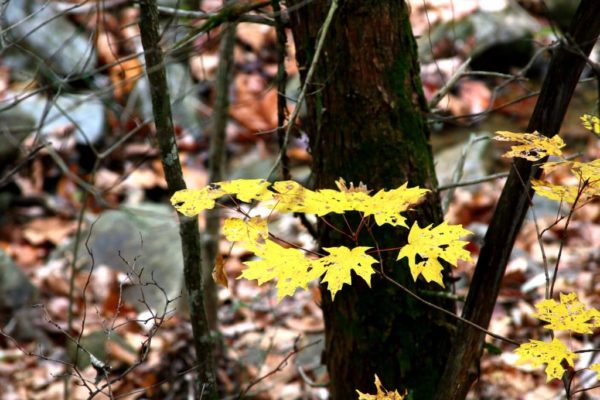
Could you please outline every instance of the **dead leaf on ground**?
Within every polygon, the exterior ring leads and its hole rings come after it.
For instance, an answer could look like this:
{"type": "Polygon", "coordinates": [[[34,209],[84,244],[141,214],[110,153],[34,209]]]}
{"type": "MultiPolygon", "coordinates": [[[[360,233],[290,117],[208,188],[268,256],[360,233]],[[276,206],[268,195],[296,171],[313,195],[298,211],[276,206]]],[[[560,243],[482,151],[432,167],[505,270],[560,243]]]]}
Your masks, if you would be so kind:
{"type": "Polygon", "coordinates": [[[28,242],[34,245],[39,245],[46,242],[49,242],[55,245],[58,245],[62,243],[66,237],[75,232],[77,228],[77,221],[70,221],[57,217],[50,217],[48,218],[37,219],[28,223],[23,230],[23,236],[28,242]]]}
{"type": "Polygon", "coordinates": [[[240,74],[235,79],[236,94],[234,103],[231,105],[230,113],[240,124],[253,133],[270,131],[277,127],[277,91],[273,88],[268,88],[264,79],[257,74],[240,74]]]}

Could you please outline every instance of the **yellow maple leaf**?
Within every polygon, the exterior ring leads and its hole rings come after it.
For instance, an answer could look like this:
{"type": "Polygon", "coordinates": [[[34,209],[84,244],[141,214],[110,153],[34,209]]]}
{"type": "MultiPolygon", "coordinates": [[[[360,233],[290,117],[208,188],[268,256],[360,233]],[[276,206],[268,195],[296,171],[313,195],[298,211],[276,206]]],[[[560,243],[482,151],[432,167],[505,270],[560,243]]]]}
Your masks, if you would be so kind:
{"type": "Polygon", "coordinates": [[[247,245],[251,246],[261,242],[268,238],[268,231],[267,220],[259,217],[252,217],[251,219],[245,220],[237,218],[228,218],[224,221],[223,228],[223,233],[228,241],[234,242],[238,241],[243,242],[247,245]]]}
{"type": "Polygon", "coordinates": [[[570,204],[574,203],[576,198],[579,191],[579,187],[567,185],[569,186],[558,185],[543,181],[542,180],[532,179],[531,181],[534,191],[539,195],[555,201],[565,202],[570,204]]]}
{"type": "Polygon", "coordinates": [[[459,240],[461,236],[469,235],[471,232],[462,228],[462,225],[450,225],[445,221],[441,224],[434,227],[430,225],[424,228],[420,228],[417,222],[413,224],[410,230],[407,244],[401,249],[397,258],[399,260],[407,256],[410,270],[415,282],[420,274],[428,282],[434,281],[444,287],[442,273],[443,267],[438,259],[443,259],[455,267],[458,260],[471,261],[470,252],[463,248],[468,242],[459,240]]]}
{"type": "Polygon", "coordinates": [[[330,254],[313,261],[314,271],[318,276],[325,274],[321,282],[327,283],[327,287],[334,299],[337,292],[341,289],[344,284],[351,285],[351,270],[364,279],[370,288],[371,280],[371,275],[375,273],[371,265],[377,262],[377,260],[365,252],[371,247],[356,247],[352,249],[343,246],[335,247],[323,248],[330,254]]]}
{"type": "Polygon", "coordinates": [[[543,364],[547,364],[545,370],[547,377],[547,381],[554,379],[560,379],[563,375],[565,371],[561,364],[564,359],[570,366],[574,366],[574,359],[578,358],[577,354],[571,352],[563,342],[555,337],[550,343],[536,340],[532,340],[528,343],[523,344],[513,351],[519,355],[518,365],[529,362],[535,367],[539,366],[543,364]]]}
{"type": "Polygon", "coordinates": [[[413,205],[421,201],[428,190],[417,187],[408,188],[406,183],[398,188],[387,191],[383,189],[373,196],[369,196],[369,191],[362,185],[356,188],[352,184],[348,188],[342,180],[336,182],[339,190],[323,189],[315,191],[306,188],[293,180],[274,182],[271,192],[269,182],[261,179],[240,179],[213,183],[201,189],[187,189],[176,192],[171,198],[171,202],[179,212],[188,216],[194,216],[204,210],[214,208],[216,199],[227,194],[237,197],[240,201],[249,202],[254,200],[261,201],[273,200],[268,206],[281,212],[297,212],[314,214],[318,216],[323,216],[330,213],[342,214],[349,211],[356,211],[361,212],[366,216],[374,216],[375,221],[378,225],[389,224],[396,226],[406,226],[405,217],[400,214],[407,210],[413,205]]]}
{"type": "Polygon", "coordinates": [[[597,185],[600,180],[600,159],[598,159],[588,162],[573,162],[572,169],[583,181],[587,181],[589,185],[593,186],[597,185]]]}
{"type": "Polygon", "coordinates": [[[597,379],[600,379],[600,364],[597,363],[590,365],[588,368],[591,370],[596,372],[597,374],[597,379]]]}
{"type": "Polygon", "coordinates": [[[279,301],[286,296],[292,296],[297,288],[302,288],[306,289],[310,281],[319,277],[320,275],[312,265],[312,260],[305,257],[304,253],[300,250],[292,248],[285,248],[270,240],[267,240],[264,245],[256,248],[256,255],[263,259],[245,262],[247,267],[238,278],[257,279],[259,286],[273,279],[277,279],[277,296],[279,301]]]}
{"type": "Polygon", "coordinates": [[[504,154],[503,157],[517,157],[524,158],[530,161],[537,161],[544,157],[552,155],[557,156],[562,156],[561,148],[565,146],[564,140],[557,135],[551,138],[542,135],[537,132],[531,133],[517,133],[506,131],[497,131],[493,139],[500,141],[514,141],[522,144],[513,146],[510,151],[504,154]]]}
{"type": "Polygon", "coordinates": [[[352,182],[347,186],[345,181],[341,178],[335,182],[338,189],[343,195],[348,204],[349,210],[364,212],[371,210],[372,206],[372,198],[369,194],[371,191],[361,182],[356,188],[352,182]]]}
{"type": "Polygon", "coordinates": [[[274,183],[273,187],[278,193],[274,195],[276,202],[274,208],[279,211],[286,212],[300,212],[314,214],[318,216],[322,216],[331,213],[336,213],[341,214],[347,211],[354,211],[356,205],[353,200],[362,196],[370,200],[369,196],[363,193],[349,193],[328,189],[323,189],[315,191],[305,188],[296,182],[292,181],[282,181],[274,183]]]}
{"type": "Polygon", "coordinates": [[[358,400],[403,400],[406,393],[404,395],[400,395],[397,390],[393,391],[387,391],[382,385],[380,380],[375,373],[375,384],[377,392],[375,395],[362,393],[358,390],[356,390],[359,396],[358,400]]]}
{"type": "Polygon", "coordinates": [[[261,179],[241,179],[214,183],[199,189],[186,189],[180,190],[174,193],[170,200],[172,205],[181,213],[190,217],[194,216],[207,209],[212,209],[215,205],[215,200],[227,194],[234,195],[240,200],[245,202],[249,202],[253,200],[268,200],[273,197],[273,193],[268,190],[270,183],[261,179]]]}
{"type": "Polygon", "coordinates": [[[200,189],[186,189],[180,190],[174,193],[170,200],[172,205],[182,214],[189,217],[192,217],[207,209],[212,209],[215,205],[215,200],[225,194],[220,188],[213,186],[207,186],[200,189]]]}
{"type": "Polygon", "coordinates": [[[405,219],[401,214],[412,206],[422,200],[424,195],[429,190],[416,187],[408,188],[406,183],[400,187],[389,191],[382,190],[373,196],[369,196],[368,191],[363,187],[355,188],[351,185],[348,189],[343,181],[336,182],[339,190],[323,189],[315,191],[310,190],[293,181],[278,181],[272,186],[277,193],[273,196],[276,202],[273,208],[282,212],[298,212],[309,213],[321,216],[331,213],[341,214],[350,211],[360,211],[366,216],[373,215],[378,225],[389,224],[396,226],[406,226],[405,219]]]}
{"type": "Polygon", "coordinates": [[[364,197],[365,201],[371,200],[369,196],[363,193],[347,193],[329,189],[320,189],[311,197],[307,198],[306,205],[307,212],[322,216],[331,213],[341,214],[347,211],[356,211],[357,204],[355,202],[357,198],[364,197]]]}
{"type": "Polygon", "coordinates": [[[406,218],[400,214],[406,211],[413,205],[416,204],[422,200],[424,196],[429,190],[418,187],[407,188],[407,182],[400,187],[389,191],[381,190],[373,196],[371,201],[368,205],[368,209],[364,210],[365,215],[373,215],[377,224],[380,226],[385,224],[389,224],[393,226],[399,226],[408,227],[405,222],[406,218]]]}
{"type": "Polygon", "coordinates": [[[569,166],[571,172],[579,178],[579,185],[557,185],[542,180],[532,179],[532,186],[537,194],[550,199],[569,203],[571,205],[578,199],[578,203],[585,202],[594,197],[600,196],[600,159],[589,162],[566,161],[555,163],[546,163],[543,167],[546,173],[551,172],[559,166],[569,166]],[[581,192],[578,198],[580,190],[581,192]]]}
{"type": "Polygon", "coordinates": [[[289,180],[287,181],[278,181],[273,184],[273,189],[277,192],[274,196],[275,204],[273,208],[282,212],[307,212],[305,202],[307,197],[315,193],[294,181],[289,180]]]}
{"type": "Polygon", "coordinates": [[[247,202],[255,200],[261,201],[270,199],[273,197],[273,193],[268,189],[271,183],[263,179],[239,179],[237,180],[233,180],[213,183],[213,185],[221,189],[226,194],[235,195],[240,201],[247,202]]]}
{"type": "Polygon", "coordinates": [[[600,119],[598,116],[594,116],[589,114],[583,114],[580,118],[584,127],[595,134],[600,136],[600,119]]]}
{"type": "Polygon", "coordinates": [[[586,309],[583,303],[580,302],[575,293],[564,294],[560,293],[560,303],[552,299],[546,299],[539,302],[535,305],[537,312],[532,314],[532,316],[548,323],[544,328],[555,330],[568,330],[579,333],[589,334],[593,333],[592,328],[599,326],[598,321],[600,314],[597,309],[586,309]]]}

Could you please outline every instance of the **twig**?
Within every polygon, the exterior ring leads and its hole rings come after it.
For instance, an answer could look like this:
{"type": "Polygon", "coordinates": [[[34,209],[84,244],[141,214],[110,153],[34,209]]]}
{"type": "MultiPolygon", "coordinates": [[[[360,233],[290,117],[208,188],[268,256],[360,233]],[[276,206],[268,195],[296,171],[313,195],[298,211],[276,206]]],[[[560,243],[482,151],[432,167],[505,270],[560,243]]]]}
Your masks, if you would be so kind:
{"type": "Polygon", "coordinates": [[[384,279],[388,280],[388,281],[402,290],[406,293],[420,302],[428,306],[470,326],[485,334],[502,341],[516,346],[520,346],[522,344],[516,341],[497,334],[490,331],[458,315],[424,299],[401,284],[390,277],[382,270],[377,272],[382,275],[384,279]]]}
{"type": "MultiPolygon", "coordinates": [[[[452,184],[442,185],[438,186],[437,191],[439,192],[451,189],[460,187],[469,186],[494,180],[501,178],[509,177],[509,172],[500,172],[483,177],[461,182],[451,183],[452,184]]],[[[582,155],[582,153],[576,153],[565,158],[566,160],[570,160],[578,157],[582,155]]]]}
{"type": "Polygon", "coordinates": [[[329,384],[329,382],[319,383],[314,382],[306,373],[304,369],[301,365],[297,365],[297,370],[303,381],[309,386],[314,388],[315,387],[327,387],[329,384]]]}
{"type": "Polygon", "coordinates": [[[462,63],[453,75],[437,93],[433,97],[429,103],[429,109],[434,109],[443,98],[453,87],[459,79],[460,80],[464,75],[465,71],[469,65],[472,59],[470,57],[462,63]]]}
{"type": "Polygon", "coordinates": [[[283,153],[287,151],[287,147],[291,131],[294,127],[295,121],[298,116],[306,95],[307,89],[311,81],[321,54],[327,33],[338,5],[338,0],[332,0],[328,13],[318,36],[316,49],[310,66],[306,76],[304,84],[298,97],[296,105],[289,118],[287,123],[283,142],[280,149],[278,156],[272,168],[267,177],[268,180],[273,175],[282,159],[283,153]]]}
{"type": "Polygon", "coordinates": [[[286,47],[287,37],[280,14],[280,7],[279,0],[272,0],[272,6],[275,13],[275,26],[277,37],[277,73],[276,77],[277,87],[277,113],[278,121],[277,132],[278,142],[281,152],[281,174],[282,180],[290,180],[289,160],[285,146],[285,128],[284,128],[287,112],[288,114],[286,93],[287,75],[285,68],[286,47]]]}
{"type": "Polygon", "coordinates": [[[36,147],[29,152],[25,159],[22,160],[2,177],[0,180],[0,187],[6,184],[10,179],[14,175],[27,165],[35,156],[39,151],[51,145],[50,143],[45,143],[47,144],[42,144],[36,147]]]}
{"type": "Polygon", "coordinates": [[[533,204],[532,203],[531,209],[532,217],[536,231],[536,235],[542,258],[545,280],[545,299],[550,299],[550,277],[548,267],[548,261],[543,242],[543,233],[540,229],[533,204]]]}
{"type": "MultiPolygon", "coordinates": [[[[465,164],[469,151],[474,144],[482,140],[489,140],[489,136],[476,136],[475,134],[471,134],[468,143],[463,147],[462,152],[454,171],[452,180],[454,184],[458,183],[462,178],[465,164]]],[[[450,188],[443,201],[442,208],[444,215],[448,210],[448,208],[453,198],[456,186],[455,188],[450,188]]]]}
{"type": "MultiPolygon", "coordinates": [[[[219,63],[215,82],[216,97],[213,112],[214,125],[210,140],[208,162],[209,183],[222,181],[224,177],[225,155],[226,128],[229,120],[229,93],[234,67],[234,61],[233,56],[236,38],[237,22],[231,22],[223,25],[219,54],[219,63]]],[[[217,311],[218,305],[216,284],[210,275],[219,251],[220,209],[216,207],[206,211],[206,222],[205,233],[202,238],[204,256],[203,261],[203,272],[207,314],[209,325],[213,330],[217,330],[217,311]]]]}
{"type": "Polygon", "coordinates": [[[242,391],[238,397],[238,400],[244,398],[248,393],[250,389],[256,385],[270,376],[278,372],[282,371],[287,364],[288,360],[293,356],[308,348],[317,344],[321,342],[321,339],[312,342],[302,347],[298,348],[297,343],[301,337],[299,335],[295,340],[294,347],[292,351],[288,353],[284,359],[272,370],[250,383],[243,392],[242,391]]]}
{"type": "MultiPolygon", "coordinates": [[[[191,18],[200,20],[204,20],[217,17],[220,13],[208,13],[201,11],[195,11],[185,10],[162,6],[158,6],[159,13],[172,16],[187,18],[191,18]]],[[[243,22],[260,24],[272,26],[276,23],[272,19],[261,16],[255,15],[247,15],[239,15],[234,22],[243,22]]]]}
{"type": "MultiPolygon", "coordinates": [[[[270,1],[262,1],[260,2],[247,4],[235,2],[226,5],[217,13],[207,18],[205,22],[197,28],[193,28],[191,33],[173,45],[173,51],[176,51],[186,46],[195,40],[196,37],[211,30],[224,23],[237,21],[241,16],[247,13],[264,7],[270,4],[270,1]]],[[[143,5],[142,1],[139,5],[143,5]]]]}
{"type": "MultiPolygon", "coordinates": [[[[88,203],[89,192],[84,190],[82,201],[82,203],[77,222],[77,230],[73,246],[73,252],[69,270],[70,275],[69,280],[68,305],[67,316],[67,330],[69,334],[73,328],[73,323],[74,313],[73,309],[74,305],[75,283],[76,275],[78,271],[77,264],[80,244],[83,226],[83,222],[88,203]]],[[[75,358],[73,367],[77,372],[77,367],[79,352],[79,344],[84,330],[82,325],[78,340],[74,342],[78,345],[75,352],[75,358]]],[[[70,384],[69,377],[65,375],[64,384],[64,399],[67,400],[70,398],[70,384]]],[[[95,162],[91,180],[93,182],[95,176],[95,172],[98,166],[98,161],[95,162]]],[[[86,241],[86,246],[92,231],[90,228],[86,241]]],[[[83,320],[85,322],[85,316],[83,320]]]]}
{"type": "Polygon", "coordinates": [[[69,14],[82,14],[91,13],[97,11],[100,7],[104,10],[106,10],[126,3],[130,0],[105,0],[101,2],[89,2],[86,0],[80,3],[76,4],[61,2],[52,2],[51,5],[52,8],[62,13],[69,14]]]}
{"type": "Polygon", "coordinates": [[[439,192],[455,188],[469,186],[477,184],[495,180],[501,178],[507,177],[509,174],[509,172],[500,172],[483,177],[474,179],[472,180],[454,183],[438,186],[437,191],[439,192]]]}
{"type": "Polygon", "coordinates": [[[40,137],[40,141],[42,142],[48,153],[55,163],[58,166],[62,173],[70,179],[82,189],[86,192],[92,195],[100,204],[105,204],[104,200],[103,200],[94,186],[86,182],[80,177],[72,172],[65,163],[60,156],[52,146],[48,143],[44,137],[40,137]]]}
{"type": "Polygon", "coordinates": [[[565,226],[563,231],[561,237],[560,243],[554,270],[553,272],[551,286],[550,284],[549,298],[552,298],[555,284],[557,277],[560,262],[566,239],[567,231],[568,228],[573,215],[574,215],[575,208],[577,203],[581,197],[588,183],[589,182],[585,181],[580,183],[581,184],[570,211],[565,222],[565,226]]]}

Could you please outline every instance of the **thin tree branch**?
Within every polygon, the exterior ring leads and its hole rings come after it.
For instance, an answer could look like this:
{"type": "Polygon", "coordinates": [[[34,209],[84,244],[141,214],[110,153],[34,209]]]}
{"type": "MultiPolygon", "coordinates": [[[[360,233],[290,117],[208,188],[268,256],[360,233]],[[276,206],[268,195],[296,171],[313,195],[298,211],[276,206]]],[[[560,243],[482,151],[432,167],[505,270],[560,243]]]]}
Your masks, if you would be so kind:
{"type": "Polygon", "coordinates": [[[17,173],[31,161],[35,158],[36,154],[41,150],[51,145],[52,144],[41,144],[30,151],[26,157],[26,158],[21,161],[16,165],[9,171],[0,179],[0,187],[4,185],[9,181],[11,177],[17,173]]]}
{"type": "Polygon", "coordinates": [[[301,347],[297,347],[297,343],[301,337],[299,335],[295,341],[293,350],[287,354],[281,362],[272,370],[263,375],[249,384],[244,391],[242,391],[238,397],[238,400],[245,398],[248,393],[250,389],[262,381],[278,372],[282,371],[287,364],[290,358],[304,350],[321,342],[321,339],[312,342],[306,345],[301,347]]]}
{"type": "Polygon", "coordinates": [[[472,59],[470,57],[462,63],[457,70],[453,75],[445,84],[433,97],[429,103],[429,108],[433,109],[453,87],[464,75],[466,70],[470,64],[472,59]]]}
{"type": "MultiPolygon", "coordinates": [[[[142,44],[145,50],[145,56],[157,136],[165,176],[170,194],[186,188],[181,169],[172,118],[169,93],[162,51],[160,47],[159,21],[156,0],[142,0],[140,4],[140,27],[142,44]]],[[[180,215],[180,231],[184,264],[184,276],[190,310],[190,314],[197,360],[199,365],[196,383],[196,396],[203,392],[208,400],[214,400],[218,399],[213,351],[213,342],[211,338],[204,305],[201,267],[201,249],[198,222],[197,218],[186,218],[180,215]]]]}
{"type": "Polygon", "coordinates": [[[479,331],[494,338],[519,347],[521,343],[506,337],[499,335],[488,330],[483,327],[472,322],[458,315],[424,299],[387,275],[382,268],[379,272],[382,277],[392,284],[420,302],[457,320],[462,322],[479,331]]]}
{"type": "MultiPolygon", "coordinates": [[[[216,97],[213,112],[213,129],[210,140],[208,166],[209,182],[218,182],[224,179],[226,129],[229,118],[229,92],[234,66],[233,56],[236,38],[237,22],[231,22],[223,25],[219,54],[220,58],[215,82],[216,97]]],[[[206,221],[205,234],[203,238],[203,276],[206,280],[204,286],[206,293],[206,308],[210,329],[217,330],[217,309],[218,305],[216,284],[211,276],[212,268],[215,264],[219,249],[220,217],[220,208],[214,208],[206,211],[206,221]]]]}
{"type": "MultiPolygon", "coordinates": [[[[220,13],[208,13],[200,11],[185,10],[162,6],[158,6],[158,11],[162,14],[186,18],[191,18],[201,20],[206,20],[212,18],[216,18],[220,13]]],[[[244,14],[238,16],[234,22],[243,22],[261,24],[272,26],[276,25],[272,19],[257,15],[250,15],[244,14]]]]}
{"type": "Polygon", "coordinates": [[[289,118],[287,123],[283,142],[280,149],[278,156],[272,168],[267,177],[268,180],[273,175],[282,159],[284,153],[286,152],[290,134],[295,124],[295,121],[298,116],[306,95],[307,89],[316,70],[316,66],[319,60],[322,51],[326,36],[338,6],[338,0],[332,0],[328,13],[319,34],[315,51],[312,61],[306,76],[304,84],[298,97],[296,105],[292,113],[289,118]]]}

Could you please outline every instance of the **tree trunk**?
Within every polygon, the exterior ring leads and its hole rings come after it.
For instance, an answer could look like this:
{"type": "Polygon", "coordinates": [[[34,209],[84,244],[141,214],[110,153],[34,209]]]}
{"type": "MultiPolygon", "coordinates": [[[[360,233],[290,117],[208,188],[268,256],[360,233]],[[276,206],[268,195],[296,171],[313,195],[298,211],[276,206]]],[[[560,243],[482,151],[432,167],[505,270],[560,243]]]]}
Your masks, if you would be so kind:
{"type": "MultiPolygon", "coordinates": [[[[402,0],[343,0],[327,35],[322,55],[307,98],[308,122],[305,129],[309,132],[317,188],[332,187],[339,177],[356,184],[363,181],[372,191],[395,188],[408,181],[410,185],[434,189],[436,181],[424,115],[426,107],[420,82],[416,46],[410,27],[408,6],[402,0]]],[[[355,389],[374,393],[374,374],[378,375],[386,388],[408,388],[416,399],[431,398],[447,356],[454,322],[442,314],[417,302],[378,276],[373,276],[371,289],[359,278],[336,295],[335,302],[325,290],[322,303],[326,329],[326,351],[324,358],[329,371],[332,399],[356,399],[355,389]]],[[[328,2],[320,0],[291,13],[291,21],[300,69],[305,75],[314,53],[316,37],[328,11],[328,2]]],[[[374,227],[372,237],[365,233],[360,240],[361,245],[384,248],[397,247],[405,243],[407,232],[405,228],[374,227]]],[[[414,284],[406,264],[395,261],[398,251],[382,253],[385,272],[414,291],[420,288],[437,289],[430,285],[414,284]]],[[[409,227],[416,218],[422,226],[443,221],[438,197],[432,192],[418,210],[409,213],[409,227]]],[[[322,224],[319,231],[320,246],[350,245],[339,235],[322,224]]],[[[329,221],[343,228],[345,224],[343,220],[327,217],[329,221]]],[[[452,309],[453,303],[443,303],[444,308],[452,309]]],[[[348,216],[352,224],[359,216],[348,216]]],[[[438,298],[429,301],[441,304],[438,298]]]]}

